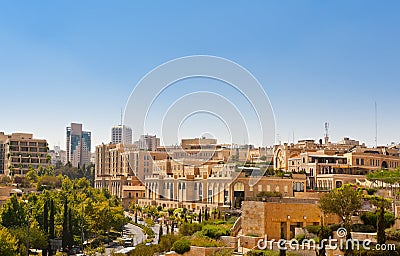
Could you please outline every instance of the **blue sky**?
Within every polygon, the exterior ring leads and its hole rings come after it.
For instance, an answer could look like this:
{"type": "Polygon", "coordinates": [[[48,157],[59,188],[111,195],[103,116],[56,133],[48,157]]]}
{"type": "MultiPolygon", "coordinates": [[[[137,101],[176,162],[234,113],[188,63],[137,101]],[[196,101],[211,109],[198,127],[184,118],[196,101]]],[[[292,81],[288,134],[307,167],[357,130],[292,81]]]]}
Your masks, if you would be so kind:
{"type": "Polygon", "coordinates": [[[294,131],[295,139],[323,137],[323,122],[329,122],[331,136],[334,141],[346,136],[360,140],[370,145],[374,145],[374,101],[378,103],[379,121],[379,145],[400,141],[399,128],[400,36],[400,3],[395,1],[200,1],[192,3],[180,1],[144,1],[140,3],[132,1],[0,1],[0,109],[1,113],[0,130],[8,133],[17,131],[32,132],[38,137],[48,139],[50,145],[65,144],[65,127],[71,122],[83,122],[85,129],[93,131],[93,145],[110,141],[110,127],[119,122],[120,112],[135,85],[147,72],[166,61],[187,55],[204,54],[220,56],[234,61],[246,68],[261,82],[271,101],[276,116],[276,131],[282,141],[291,140],[294,131]]]}

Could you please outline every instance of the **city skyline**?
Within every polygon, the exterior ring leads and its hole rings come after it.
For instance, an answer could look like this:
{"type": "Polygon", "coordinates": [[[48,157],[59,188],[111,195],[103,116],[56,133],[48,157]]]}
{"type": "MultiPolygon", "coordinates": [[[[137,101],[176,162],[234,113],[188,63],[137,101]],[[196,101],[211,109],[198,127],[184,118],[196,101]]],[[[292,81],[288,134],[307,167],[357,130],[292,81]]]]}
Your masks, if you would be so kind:
{"type": "MultiPolygon", "coordinates": [[[[262,84],[270,99],[276,118],[277,141],[291,141],[306,138],[320,139],[324,135],[324,122],[330,122],[330,140],[337,141],[344,137],[353,138],[375,146],[375,129],[374,102],[378,104],[378,145],[385,145],[400,140],[395,128],[400,124],[395,117],[399,109],[396,104],[399,78],[398,67],[400,35],[395,32],[400,22],[397,12],[400,3],[388,2],[384,5],[370,1],[358,2],[342,2],[335,3],[295,3],[290,6],[271,2],[256,2],[251,5],[215,3],[204,4],[160,3],[156,7],[146,4],[123,2],[112,6],[101,2],[94,8],[90,3],[82,3],[78,9],[74,3],[45,3],[28,3],[23,7],[8,3],[0,3],[0,45],[2,49],[0,61],[0,87],[4,96],[0,104],[3,110],[1,130],[6,133],[19,132],[33,133],[35,137],[47,139],[51,149],[55,144],[65,148],[65,127],[72,122],[82,123],[88,131],[92,131],[92,144],[96,145],[110,142],[110,128],[120,122],[120,108],[124,107],[134,86],[147,72],[168,60],[192,54],[209,54],[231,59],[249,70],[262,84]],[[177,19],[168,19],[172,13],[177,19]],[[21,103],[15,105],[15,96],[21,103]],[[221,12],[226,16],[221,21],[221,12]]],[[[200,137],[198,133],[193,134],[187,133],[184,137],[200,137]]],[[[133,132],[135,141],[141,135],[133,132]]]]}

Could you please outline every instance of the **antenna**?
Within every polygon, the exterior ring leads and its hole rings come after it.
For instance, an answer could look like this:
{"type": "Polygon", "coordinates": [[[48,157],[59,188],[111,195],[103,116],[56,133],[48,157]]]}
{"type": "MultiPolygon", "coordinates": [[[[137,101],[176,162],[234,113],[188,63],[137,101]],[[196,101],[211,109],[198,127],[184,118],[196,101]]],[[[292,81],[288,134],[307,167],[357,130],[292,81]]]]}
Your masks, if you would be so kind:
{"type": "Polygon", "coordinates": [[[328,144],[329,140],[329,123],[327,122],[325,122],[325,134],[324,138],[325,140],[325,144],[328,144]]]}
{"type": "Polygon", "coordinates": [[[375,102],[375,146],[378,147],[378,120],[377,105],[376,100],[375,102]]]}
{"type": "Polygon", "coordinates": [[[123,119],[123,110],[121,107],[121,119],[120,124],[122,127],[123,119]]]}

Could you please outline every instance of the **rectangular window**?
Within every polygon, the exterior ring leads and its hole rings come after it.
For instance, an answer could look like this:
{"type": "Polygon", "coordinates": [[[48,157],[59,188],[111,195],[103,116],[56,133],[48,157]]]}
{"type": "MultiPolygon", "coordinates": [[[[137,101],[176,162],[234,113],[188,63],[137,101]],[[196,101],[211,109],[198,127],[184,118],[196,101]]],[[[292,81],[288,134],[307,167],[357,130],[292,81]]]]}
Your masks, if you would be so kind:
{"type": "Polygon", "coordinates": [[[270,189],[270,185],[267,185],[267,190],[269,193],[270,189]]]}
{"type": "Polygon", "coordinates": [[[288,186],[286,184],[284,187],[284,192],[287,193],[288,193],[288,186]]]}
{"type": "Polygon", "coordinates": [[[258,192],[262,191],[262,185],[258,185],[258,192]]]}

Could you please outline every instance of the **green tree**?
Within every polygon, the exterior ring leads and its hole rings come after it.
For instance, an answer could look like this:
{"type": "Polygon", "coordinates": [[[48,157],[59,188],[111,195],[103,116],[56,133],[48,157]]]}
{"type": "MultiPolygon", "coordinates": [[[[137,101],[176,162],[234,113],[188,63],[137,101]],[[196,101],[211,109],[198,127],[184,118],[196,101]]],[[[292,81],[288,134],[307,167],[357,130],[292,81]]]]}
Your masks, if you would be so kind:
{"type": "Polygon", "coordinates": [[[377,228],[377,243],[379,244],[383,244],[386,242],[385,227],[385,210],[391,207],[391,200],[378,196],[374,195],[370,196],[365,197],[378,208],[377,213],[378,211],[377,222],[376,226],[377,228]]]}
{"type": "MultiPolygon", "coordinates": [[[[323,195],[320,200],[319,205],[320,209],[326,214],[327,213],[335,214],[340,217],[343,222],[343,224],[347,231],[347,239],[351,239],[351,217],[361,208],[362,204],[362,196],[356,191],[352,185],[347,185],[340,188],[334,189],[328,193],[323,195]]],[[[345,255],[353,255],[351,247],[345,249],[345,255]]]]}
{"type": "Polygon", "coordinates": [[[182,223],[179,227],[179,233],[184,236],[190,236],[197,232],[202,230],[202,225],[199,223],[182,223]]]}
{"type": "Polygon", "coordinates": [[[73,233],[70,231],[72,230],[71,211],[68,206],[68,199],[69,198],[65,197],[64,202],[63,220],[62,229],[62,247],[64,248],[71,247],[72,245],[73,237],[72,239],[73,233]]]}
{"type": "Polygon", "coordinates": [[[11,227],[17,227],[26,226],[27,224],[27,218],[26,211],[24,207],[23,202],[19,201],[16,195],[14,195],[9,199],[8,199],[6,203],[3,207],[1,211],[1,225],[8,228],[11,227]]]}
{"type": "Polygon", "coordinates": [[[161,223],[159,227],[159,231],[158,244],[159,244],[163,235],[163,228],[161,223]]]}
{"type": "Polygon", "coordinates": [[[162,236],[159,243],[159,251],[162,252],[167,252],[171,250],[173,245],[175,242],[176,241],[180,239],[180,236],[175,234],[167,234],[163,236],[162,236]]]}
{"type": "Polygon", "coordinates": [[[27,231],[27,227],[23,227],[11,228],[10,231],[13,235],[17,238],[19,246],[19,251],[23,253],[25,253],[26,247],[25,248],[25,244],[29,239],[29,247],[32,248],[42,250],[48,247],[48,243],[47,236],[39,227],[37,221],[36,223],[35,221],[31,223],[29,233],[29,237],[27,231]]]}
{"type": "MultiPolygon", "coordinates": [[[[48,201],[45,201],[44,205],[43,216],[43,229],[45,234],[46,234],[47,236],[49,227],[48,218],[49,218],[48,213],[49,215],[48,208],[48,201]]],[[[47,256],[48,250],[47,252],[47,248],[44,248],[43,253],[42,251],[43,256],[47,256]]]]}
{"type": "Polygon", "coordinates": [[[0,226],[0,255],[9,256],[14,256],[18,250],[18,240],[5,228],[0,226]]]}
{"type": "MultiPolygon", "coordinates": [[[[49,226],[49,239],[54,239],[55,237],[55,214],[54,201],[52,197],[50,200],[50,209],[49,226]]],[[[50,242],[49,245],[49,251],[51,256],[54,253],[51,250],[50,246],[50,242]]]]}

